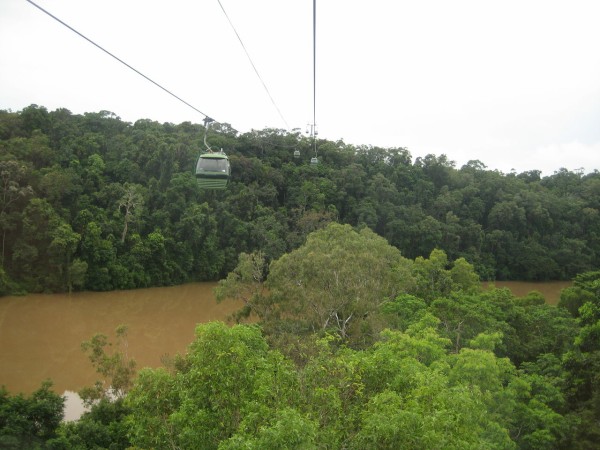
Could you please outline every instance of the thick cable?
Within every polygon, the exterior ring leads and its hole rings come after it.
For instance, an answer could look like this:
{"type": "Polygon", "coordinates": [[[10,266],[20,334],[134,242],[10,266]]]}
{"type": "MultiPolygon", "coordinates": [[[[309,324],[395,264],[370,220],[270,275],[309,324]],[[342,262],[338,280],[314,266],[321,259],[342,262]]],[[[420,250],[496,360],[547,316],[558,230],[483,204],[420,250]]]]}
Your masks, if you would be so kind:
{"type": "Polygon", "coordinates": [[[161,89],[195,111],[208,118],[209,116],[161,85],[116,56],[93,41],[46,10],[31,0],[25,0],[52,18],[78,35],[96,47],[121,63],[161,89]]]}

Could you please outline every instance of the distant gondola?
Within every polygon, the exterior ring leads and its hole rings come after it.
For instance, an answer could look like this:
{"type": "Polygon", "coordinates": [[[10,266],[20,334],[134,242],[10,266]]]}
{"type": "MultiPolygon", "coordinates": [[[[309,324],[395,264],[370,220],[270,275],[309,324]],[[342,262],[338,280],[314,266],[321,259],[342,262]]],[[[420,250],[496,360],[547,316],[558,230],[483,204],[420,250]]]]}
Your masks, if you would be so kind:
{"type": "Polygon", "coordinates": [[[221,151],[222,152],[212,152],[201,154],[198,159],[196,166],[196,170],[195,174],[201,188],[206,189],[225,189],[229,180],[231,171],[229,159],[225,153],[221,151]]]}

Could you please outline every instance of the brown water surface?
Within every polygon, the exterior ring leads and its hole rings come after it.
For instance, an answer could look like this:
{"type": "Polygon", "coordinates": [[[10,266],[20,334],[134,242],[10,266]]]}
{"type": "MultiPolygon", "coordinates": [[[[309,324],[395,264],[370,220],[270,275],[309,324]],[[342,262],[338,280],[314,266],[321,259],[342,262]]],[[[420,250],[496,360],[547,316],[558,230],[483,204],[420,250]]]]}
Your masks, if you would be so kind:
{"type": "Polygon", "coordinates": [[[12,395],[18,392],[30,393],[40,387],[42,381],[49,378],[54,382],[54,390],[59,393],[69,390],[76,391],[86,386],[90,386],[99,378],[80,346],[82,341],[90,339],[95,333],[104,333],[114,342],[116,327],[122,324],[128,325],[128,354],[136,360],[138,368],[162,366],[161,357],[184,352],[193,339],[196,324],[217,320],[225,321],[240,305],[230,301],[217,304],[212,291],[217,283],[193,283],[179,286],[98,293],[94,292],[49,295],[37,294],[20,297],[0,297],[0,386],[4,385],[12,395]]]}
{"type": "Polygon", "coordinates": [[[514,296],[521,297],[526,295],[532,291],[538,291],[543,295],[547,304],[556,305],[560,298],[560,293],[562,289],[572,286],[572,281],[558,281],[536,282],[508,281],[497,281],[495,282],[484,282],[483,287],[489,287],[494,284],[496,288],[509,288],[514,296]]]}

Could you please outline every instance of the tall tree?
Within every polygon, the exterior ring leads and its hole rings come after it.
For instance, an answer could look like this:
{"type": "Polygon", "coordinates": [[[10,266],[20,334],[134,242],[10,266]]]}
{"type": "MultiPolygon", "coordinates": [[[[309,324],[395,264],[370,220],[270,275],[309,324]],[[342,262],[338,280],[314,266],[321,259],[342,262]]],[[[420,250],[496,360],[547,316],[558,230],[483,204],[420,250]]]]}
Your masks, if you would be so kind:
{"type": "Polygon", "coordinates": [[[0,161],[0,228],[2,231],[2,239],[0,261],[0,267],[4,268],[5,261],[6,241],[7,232],[15,228],[15,215],[10,213],[13,213],[13,208],[19,200],[27,198],[33,194],[33,190],[31,186],[25,184],[24,180],[26,172],[25,166],[21,163],[15,160],[0,161]]]}
{"type": "Polygon", "coordinates": [[[124,223],[123,230],[121,234],[121,242],[124,242],[127,235],[129,224],[134,221],[136,217],[140,215],[144,202],[144,190],[143,186],[136,184],[125,183],[124,187],[124,192],[118,204],[119,211],[123,213],[124,217],[124,223]]]}
{"type": "Polygon", "coordinates": [[[413,286],[414,281],[410,272],[410,261],[402,257],[399,251],[367,228],[357,232],[347,225],[332,224],[309,235],[306,244],[275,261],[271,264],[267,282],[282,321],[294,320],[311,331],[335,331],[343,340],[354,339],[358,341],[365,338],[364,331],[374,325],[373,320],[377,317],[380,306],[400,293],[409,291],[413,286]]]}

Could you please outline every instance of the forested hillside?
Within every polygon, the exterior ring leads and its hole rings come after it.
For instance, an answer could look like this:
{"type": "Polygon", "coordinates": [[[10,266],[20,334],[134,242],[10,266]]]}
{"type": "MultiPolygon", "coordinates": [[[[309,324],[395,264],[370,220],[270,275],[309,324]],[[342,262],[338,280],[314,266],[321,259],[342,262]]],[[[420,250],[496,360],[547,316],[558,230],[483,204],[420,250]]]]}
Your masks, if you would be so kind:
{"type": "Polygon", "coordinates": [[[81,290],[106,290],[175,284],[195,280],[218,280],[235,268],[239,253],[261,251],[269,262],[302,245],[309,233],[333,221],[375,231],[408,258],[427,257],[434,248],[443,249],[451,261],[463,257],[473,265],[482,279],[544,280],[569,278],[600,265],[600,172],[576,173],[561,169],[543,179],[538,171],[505,174],[486,169],[485,162],[474,160],[459,168],[442,154],[413,159],[408,149],[345,145],[342,141],[317,140],[319,166],[308,164],[314,154],[311,141],[297,132],[270,129],[240,134],[223,123],[211,129],[207,139],[212,147],[226,150],[232,165],[232,179],[226,191],[201,191],[194,177],[194,164],[203,147],[204,127],[193,123],[163,124],[143,119],[130,124],[105,111],[76,115],[63,108],[52,112],[34,104],[18,112],[0,111],[0,293],[81,290]]]}

